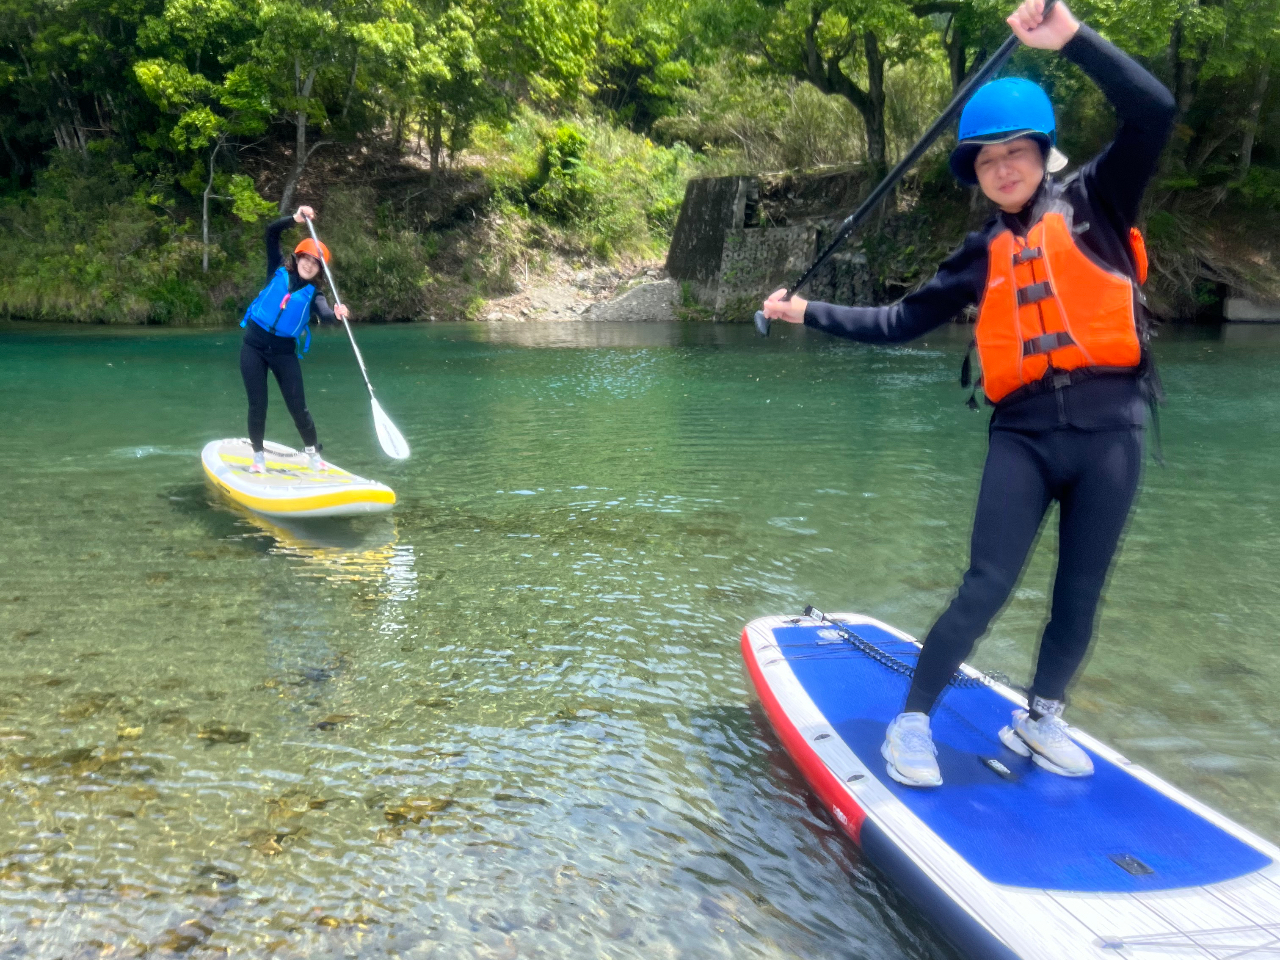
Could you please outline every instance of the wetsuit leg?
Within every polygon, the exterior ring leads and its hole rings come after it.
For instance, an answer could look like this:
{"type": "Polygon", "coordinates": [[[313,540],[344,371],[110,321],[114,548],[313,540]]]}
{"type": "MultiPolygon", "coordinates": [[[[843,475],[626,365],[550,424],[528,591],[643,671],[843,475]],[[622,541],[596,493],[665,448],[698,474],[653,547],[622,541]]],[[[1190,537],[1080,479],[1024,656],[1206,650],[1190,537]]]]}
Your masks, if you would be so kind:
{"type": "Polygon", "coordinates": [[[928,713],[956,670],[1006,601],[1019,576],[1052,498],[1051,465],[1046,462],[1037,436],[1002,430],[993,430],[979,494],[971,542],[971,562],[955,598],[927,635],[904,710],[928,713]]]}
{"type": "Polygon", "coordinates": [[[1073,468],[1070,480],[1059,493],[1061,507],[1059,557],[1053,592],[1051,616],[1042,636],[1032,695],[1064,701],[1067,687],[1086,655],[1093,633],[1097,606],[1112,560],[1131,511],[1140,479],[1143,456],[1143,438],[1140,428],[1096,432],[1061,431],[1059,439],[1065,444],[1064,459],[1069,458],[1073,468]]]}
{"type": "Polygon", "coordinates": [[[240,355],[240,367],[248,401],[248,433],[254,452],[263,450],[268,397],[267,381],[268,359],[261,351],[247,343],[243,343],[240,355]]]}
{"type": "Polygon", "coordinates": [[[300,361],[293,353],[286,354],[273,354],[270,358],[270,364],[288,409],[303,440],[305,446],[318,446],[317,431],[305,401],[302,371],[300,361]]]}

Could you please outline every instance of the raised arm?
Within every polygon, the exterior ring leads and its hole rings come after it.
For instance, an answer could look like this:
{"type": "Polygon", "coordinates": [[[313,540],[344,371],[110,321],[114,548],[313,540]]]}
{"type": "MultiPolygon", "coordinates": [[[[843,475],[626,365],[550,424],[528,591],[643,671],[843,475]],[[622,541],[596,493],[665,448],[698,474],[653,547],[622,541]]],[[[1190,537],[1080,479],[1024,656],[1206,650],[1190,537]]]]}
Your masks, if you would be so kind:
{"type": "Polygon", "coordinates": [[[283,257],[280,241],[283,231],[293,225],[293,216],[289,215],[278,219],[270,223],[267,228],[265,237],[266,249],[267,276],[269,280],[282,265],[283,257]]]}
{"type": "Polygon", "coordinates": [[[1139,64],[1083,23],[1073,39],[1062,48],[1062,54],[1082,69],[1105,94],[1117,113],[1120,125],[1113,141],[1081,169],[1080,175],[1091,196],[1111,208],[1120,226],[1126,229],[1136,221],[1141,199],[1172,131],[1177,106],[1171,93],[1139,64]]]}
{"type": "Polygon", "coordinates": [[[271,278],[283,263],[283,256],[280,243],[282,232],[293,223],[302,223],[305,217],[314,218],[315,214],[313,209],[309,206],[302,206],[292,215],[282,217],[269,224],[266,231],[267,279],[271,278]]]}

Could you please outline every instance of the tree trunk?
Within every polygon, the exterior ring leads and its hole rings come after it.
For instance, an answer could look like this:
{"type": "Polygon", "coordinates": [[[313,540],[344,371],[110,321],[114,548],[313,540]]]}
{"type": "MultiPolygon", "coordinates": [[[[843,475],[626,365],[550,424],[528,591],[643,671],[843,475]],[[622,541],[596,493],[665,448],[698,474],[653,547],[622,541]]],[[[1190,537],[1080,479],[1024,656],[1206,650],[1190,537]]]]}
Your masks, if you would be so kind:
{"type": "Polygon", "coordinates": [[[848,47],[824,59],[818,48],[816,37],[825,8],[815,5],[811,10],[811,18],[805,32],[805,61],[803,71],[798,73],[798,77],[811,83],[824,93],[842,95],[857,109],[863,118],[867,136],[867,157],[873,177],[881,178],[887,169],[886,156],[884,77],[884,62],[875,33],[867,31],[862,37],[867,63],[868,87],[864,92],[843,70],[840,62],[857,41],[858,35],[850,34],[848,47]]]}
{"type": "Polygon", "coordinates": [[[399,153],[403,149],[405,123],[407,116],[407,107],[402,107],[397,115],[393,131],[393,140],[396,153],[399,153]]]}
{"type": "Polygon", "coordinates": [[[1235,183],[1243,183],[1249,173],[1253,148],[1256,137],[1260,116],[1269,81],[1270,58],[1264,60],[1255,84],[1253,95],[1245,122],[1235,183]]]}
{"type": "Polygon", "coordinates": [[[1205,164],[1213,154],[1230,136],[1230,131],[1215,137],[1204,137],[1199,140],[1193,157],[1187,167],[1188,174],[1193,177],[1198,177],[1205,164]]]}
{"type": "Polygon", "coordinates": [[[1187,169],[1195,143],[1194,132],[1187,129],[1185,122],[1195,101],[1199,68],[1203,57],[1188,57],[1184,48],[1186,41],[1182,19],[1175,21],[1169,47],[1169,54],[1176,108],[1171,143],[1181,143],[1181,149],[1169,149],[1166,154],[1166,167],[1176,162],[1182,170],[1187,169]]]}
{"type": "Polygon", "coordinates": [[[14,150],[8,136],[4,133],[0,131],[0,138],[6,151],[11,159],[13,166],[12,176],[19,177],[27,170],[19,155],[14,150]]]}
{"type": "Polygon", "coordinates": [[[868,153],[874,177],[879,180],[887,171],[887,136],[885,119],[884,60],[879,48],[878,39],[872,31],[864,33],[864,49],[867,63],[869,111],[864,112],[864,121],[867,127],[868,153]]]}
{"type": "Polygon", "coordinates": [[[203,244],[202,259],[202,272],[207,273],[209,268],[209,208],[214,182],[216,158],[224,142],[224,137],[219,135],[209,159],[209,175],[202,199],[202,240],[203,244]]]}
{"type": "Polygon", "coordinates": [[[343,107],[341,114],[341,118],[345,121],[348,113],[357,78],[359,63],[359,49],[357,48],[354,56],[352,69],[346,93],[345,92],[343,107]]]}
{"type": "Polygon", "coordinates": [[[953,95],[957,92],[963,84],[968,71],[967,60],[967,47],[959,29],[953,25],[949,35],[946,39],[946,48],[953,95]]]}
{"type": "Polygon", "coordinates": [[[295,89],[298,95],[298,108],[295,114],[295,142],[294,165],[285,185],[279,207],[280,214],[286,213],[291,205],[295,189],[299,181],[309,157],[306,140],[308,112],[307,106],[317,71],[317,67],[311,66],[304,82],[302,79],[300,59],[295,58],[295,89]]]}
{"type": "Polygon", "coordinates": [[[430,168],[433,173],[438,172],[440,165],[440,158],[443,141],[443,111],[441,106],[437,104],[432,107],[430,113],[430,168]]]}

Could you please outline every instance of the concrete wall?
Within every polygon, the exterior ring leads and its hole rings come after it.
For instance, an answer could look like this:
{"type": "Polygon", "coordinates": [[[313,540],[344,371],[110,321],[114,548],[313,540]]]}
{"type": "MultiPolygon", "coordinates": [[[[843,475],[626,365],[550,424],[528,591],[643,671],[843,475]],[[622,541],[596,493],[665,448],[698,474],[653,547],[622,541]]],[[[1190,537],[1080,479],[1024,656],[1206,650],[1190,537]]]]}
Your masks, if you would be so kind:
{"type": "Polygon", "coordinates": [[[1262,303],[1253,301],[1237,296],[1230,296],[1225,299],[1223,309],[1224,318],[1229,321],[1240,322],[1280,322],[1280,303],[1262,303]]]}
{"type": "Polygon", "coordinates": [[[725,235],[729,231],[744,225],[748,203],[758,188],[755,177],[696,178],[687,184],[684,202],[673,235],[667,259],[667,270],[672,277],[701,286],[715,286],[718,280],[725,235]]]}
{"type": "MultiPolygon", "coordinates": [[[[694,179],[689,184],[666,264],[670,275],[687,289],[701,306],[711,310],[718,320],[749,322],[760,303],[772,290],[792,284],[812,261],[838,221],[827,218],[787,220],[785,226],[746,226],[760,198],[759,181],[748,177],[694,179]]],[[[865,258],[857,252],[843,251],[833,256],[802,292],[804,297],[844,303],[870,303],[871,279],[865,258]]]]}

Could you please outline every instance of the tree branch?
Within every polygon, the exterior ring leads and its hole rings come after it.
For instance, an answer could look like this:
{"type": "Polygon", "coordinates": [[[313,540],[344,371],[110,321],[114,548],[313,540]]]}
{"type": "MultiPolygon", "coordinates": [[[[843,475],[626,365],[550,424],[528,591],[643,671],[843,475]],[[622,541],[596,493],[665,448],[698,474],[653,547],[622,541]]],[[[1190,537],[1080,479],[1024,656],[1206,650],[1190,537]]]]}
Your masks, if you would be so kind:
{"type": "Polygon", "coordinates": [[[927,1],[910,5],[911,12],[918,17],[923,17],[941,13],[949,13],[954,14],[963,10],[966,5],[960,0],[925,0],[927,1]]]}

